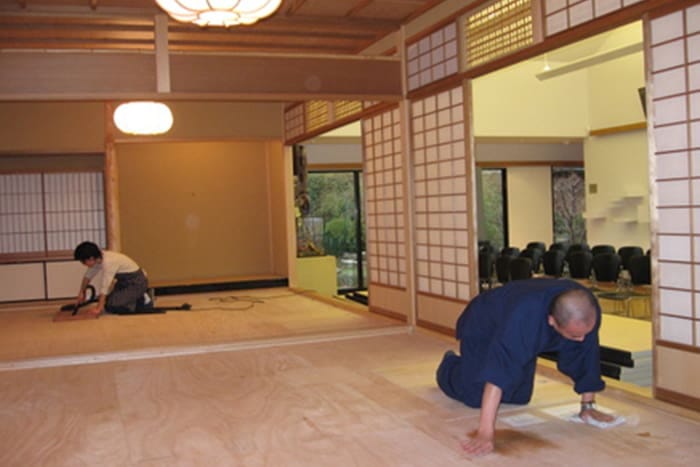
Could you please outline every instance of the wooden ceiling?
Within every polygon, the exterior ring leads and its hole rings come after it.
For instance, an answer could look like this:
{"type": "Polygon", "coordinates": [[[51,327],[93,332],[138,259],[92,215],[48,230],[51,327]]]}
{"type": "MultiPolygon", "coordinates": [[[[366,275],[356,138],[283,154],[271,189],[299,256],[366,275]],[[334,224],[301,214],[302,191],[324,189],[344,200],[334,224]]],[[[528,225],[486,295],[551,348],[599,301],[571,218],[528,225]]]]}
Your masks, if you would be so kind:
{"type": "MultiPolygon", "coordinates": [[[[353,55],[357,53],[442,1],[438,0],[283,0],[282,6],[274,15],[253,25],[227,28],[203,28],[170,20],[168,38],[170,51],[327,54],[353,55]]],[[[94,50],[154,50],[154,16],[161,12],[154,0],[0,0],[0,49],[71,49],[94,50]]]]}

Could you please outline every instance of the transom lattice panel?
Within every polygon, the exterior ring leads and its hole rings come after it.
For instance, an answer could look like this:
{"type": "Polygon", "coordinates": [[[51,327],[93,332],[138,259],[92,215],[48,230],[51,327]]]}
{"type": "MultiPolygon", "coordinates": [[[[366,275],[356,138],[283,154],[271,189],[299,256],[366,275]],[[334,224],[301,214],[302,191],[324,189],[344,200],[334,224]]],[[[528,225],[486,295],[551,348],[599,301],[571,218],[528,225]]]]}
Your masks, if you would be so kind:
{"type": "Polygon", "coordinates": [[[407,73],[408,89],[413,90],[458,72],[459,67],[458,60],[457,25],[452,23],[407,46],[407,73]]]}
{"type": "Polygon", "coordinates": [[[406,288],[406,254],[405,231],[404,190],[401,137],[400,115],[398,108],[363,120],[364,169],[365,187],[367,244],[370,282],[402,288],[406,288]]]}
{"type": "Polygon", "coordinates": [[[329,101],[309,101],[305,103],[306,109],[306,130],[309,131],[328,125],[330,122],[329,101]]]}
{"type": "Polygon", "coordinates": [[[301,140],[304,136],[311,137],[352,121],[353,117],[359,120],[363,111],[382,102],[378,101],[361,101],[341,100],[337,101],[311,100],[287,108],[284,113],[284,133],[286,142],[301,140]]]}
{"type": "Polygon", "coordinates": [[[363,109],[363,105],[362,101],[334,101],[333,106],[334,120],[338,120],[347,117],[360,113],[363,109]]]}
{"type": "Polygon", "coordinates": [[[571,28],[631,5],[644,0],[545,0],[544,5],[545,27],[545,35],[549,36],[571,28]]]}
{"type": "Polygon", "coordinates": [[[287,109],[284,114],[285,128],[284,127],[286,140],[290,140],[296,137],[303,135],[305,131],[304,116],[304,110],[305,108],[303,104],[299,104],[287,109]]]}
{"type": "Polygon", "coordinates": [[[527,46],[533,42],[531,0],[501,0],[495,2],[467,15],[464,20],[465,68],[469,68],[489,61],[527,46]]]}
{"type": "Polygon", "coordinates": [[[653,129],[656,146],[655,156],[657,193],[658,225],[657,229],[660,329],[659,339],[667,341],[700,347],[700,227],[700,5],[651,20],[651,62],[653,94],[653,129]]]}
{"type": "Polygon", "coordinates": [[[469,300],[470,292],[467,177],[463,99],[463,88],[459,87],[412,103],[411,108],[412,138],[413,145],[415,226],[417,291],[462,300],[469,300]]]}

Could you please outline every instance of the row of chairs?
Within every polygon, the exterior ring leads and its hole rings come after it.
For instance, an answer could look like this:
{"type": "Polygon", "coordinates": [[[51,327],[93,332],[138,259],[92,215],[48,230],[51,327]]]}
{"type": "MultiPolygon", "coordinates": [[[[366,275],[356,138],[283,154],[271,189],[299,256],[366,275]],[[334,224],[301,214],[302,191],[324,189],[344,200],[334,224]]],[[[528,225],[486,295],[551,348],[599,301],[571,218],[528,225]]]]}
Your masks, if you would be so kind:
{"type": "Polygon", "coordinates": [[[503,283],[513,280],[525,279],[541,272],[550,277],[561,277],[565,275],[577,279],[593,279],[603,282],[615,282],[623,269],[629,271],[632,284],[651,284],[650,254],[638,246],[624,246],[616,250],[613,245],[596,245],[591,248],[587,244],[583,243],[569,245],[563,242],[553,243],[547,251],[543,242],[530,242],[523,251],[516,247],[505,247],[498,253],[486,242],[479,242],[479,274],[481,291],[485,286],[492,287],[494,280],[503,283]]]}

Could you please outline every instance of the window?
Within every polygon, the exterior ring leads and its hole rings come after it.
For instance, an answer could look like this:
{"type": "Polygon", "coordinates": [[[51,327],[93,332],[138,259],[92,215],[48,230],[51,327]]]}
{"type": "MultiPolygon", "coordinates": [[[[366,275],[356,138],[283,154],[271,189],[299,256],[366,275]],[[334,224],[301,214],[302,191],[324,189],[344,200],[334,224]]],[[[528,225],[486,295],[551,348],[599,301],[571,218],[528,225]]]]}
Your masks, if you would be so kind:
{"type": "Polygon", "coordinates": [[[339,290],[345,291],[367,289],[366,272],[364,226],[363,218],[360,207],[362,203],[360,196],[362,191],[360,170],[350,170],[348,171],[320,172],[309,172],[308,184],[310,206],[309,217],[323,219],[323,246],[325,254],[335,256],[338,286],[339,290]]]}
{"type": "Polygon", "coordinates": [[[554,242],[582,243],[586,241],[586,228],[583,216],[585,205],[585,189],[584,168],[552,167],[552,194],[554,227],[554,242]]]}
{"type": "Polygon", "coordinates": [[[24,173],[0,174],[0,259],[39,259],[67,255],[80,242],[90,240],[105,246],[105,224],[103,176],[102,172],[63,172],[61,173],[24,173]]]}
{"type": "Polygon", "coordinates": [[[507,201],[506,178],[506,169],[500,168],[479,169],[479,184],[480,196],[478,197],[479,203],[479,240],[487,240],[498,251],[508,244],[507,201]]]}

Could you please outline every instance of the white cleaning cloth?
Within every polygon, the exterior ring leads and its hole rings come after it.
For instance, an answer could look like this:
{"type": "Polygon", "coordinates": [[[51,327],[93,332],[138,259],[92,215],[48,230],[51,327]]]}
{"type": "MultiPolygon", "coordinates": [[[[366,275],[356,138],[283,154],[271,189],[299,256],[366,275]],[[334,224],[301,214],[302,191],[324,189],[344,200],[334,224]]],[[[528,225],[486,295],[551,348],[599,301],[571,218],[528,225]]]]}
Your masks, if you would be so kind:
{"type": "Polygon", "coordinates": [[[610,428],[624,424],[626,422],[626,418],[620,415],[616,416],[612,421],[608,422],[603,422],[595,420],[593,417],[588,417],[584,419],[578,414],[573,414],[568,420],[578,423],[582,423],[587,424],[603,429],[610,428]]]}

